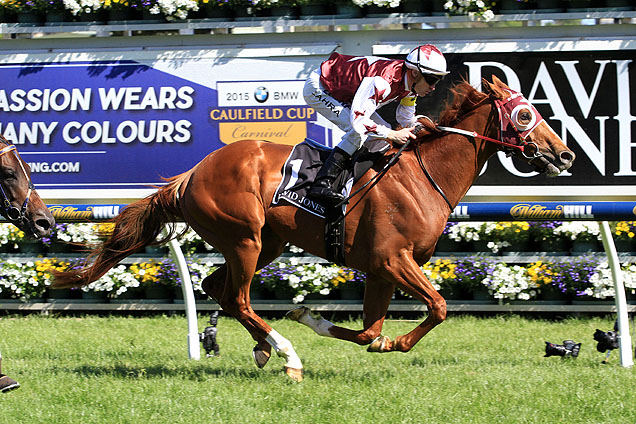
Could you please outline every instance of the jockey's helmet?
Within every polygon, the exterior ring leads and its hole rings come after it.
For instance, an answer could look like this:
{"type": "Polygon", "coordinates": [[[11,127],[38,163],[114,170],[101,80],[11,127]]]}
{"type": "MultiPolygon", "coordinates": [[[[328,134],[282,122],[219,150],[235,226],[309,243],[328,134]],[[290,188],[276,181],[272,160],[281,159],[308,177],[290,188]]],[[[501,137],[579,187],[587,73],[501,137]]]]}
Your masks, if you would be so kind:
{"type": "Polygon", "coordinates": [[[429,44],[425,44],[414,49],[408,54],[405,60],[405,65],[409,68],[418,70],[423,74],[431,74],[439,76],[444,76],[448,74],[446,61],[441,51],[436,46],[429,44]]]}

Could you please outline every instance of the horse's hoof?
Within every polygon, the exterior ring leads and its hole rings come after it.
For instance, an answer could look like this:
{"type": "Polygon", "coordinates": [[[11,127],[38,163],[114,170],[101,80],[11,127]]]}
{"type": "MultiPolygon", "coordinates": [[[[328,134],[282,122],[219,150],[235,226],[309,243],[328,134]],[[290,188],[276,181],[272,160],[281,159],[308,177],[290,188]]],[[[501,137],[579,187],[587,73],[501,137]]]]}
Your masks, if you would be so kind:
{"type": "Polygon", "coordinates": [[[311,313],[310,309],[304,306],[301,306],[287,312],[285,316],[287,318],[295,321],[300,322],[300,320],[305,314],[310,313],[311,313]]]}
{"type": "Polygon", "coordinates": [[[0,392],[4,393],[19,388],[20,386],[18,382],[5,375],[1,374],[0,375],[0,392]]]}
{"type": "Polygon", "coordinates": [[[297,382],[301,382],[303,379],[303,369],[292,368],[290,367],[285,367],[285,373],[293,380],[297,382]]]}
{"type": "Polygon", "coordinates": [[[262,369],[267,363],[271,356],[271,353],[267,351],[261,349],[257,346],[253,348],[252,354],[253,358],[256,365],[259,369],[262,369]]]}
{"type": "Polygon", "coordinates": [[[377,352],[381,353],[390,351],[389,345],[390,341],[389,337],[385,336],[379,336],[371,342],[367,349],[368,352],[377,352]]]}

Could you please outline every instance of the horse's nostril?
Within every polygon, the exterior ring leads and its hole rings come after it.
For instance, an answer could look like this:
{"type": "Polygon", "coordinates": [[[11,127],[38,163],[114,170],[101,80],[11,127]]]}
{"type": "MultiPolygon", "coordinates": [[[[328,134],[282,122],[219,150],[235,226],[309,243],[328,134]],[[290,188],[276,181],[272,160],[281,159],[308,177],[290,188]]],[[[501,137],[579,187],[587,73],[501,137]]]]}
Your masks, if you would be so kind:
{"type": "Polygon", "coordinates": [[[36,226],[41,228],[45,231],[49,231],[51,229],[52,225],[49,219],[37,219],[35,222],[36,226]]]}
{"type": "Polygon", "coordinates": [[[575,155],[573,152],[569,151],[564,151],[559,154],[559,158],[562,163],[567,164],[571,163],[575,159],[575,155]]]}

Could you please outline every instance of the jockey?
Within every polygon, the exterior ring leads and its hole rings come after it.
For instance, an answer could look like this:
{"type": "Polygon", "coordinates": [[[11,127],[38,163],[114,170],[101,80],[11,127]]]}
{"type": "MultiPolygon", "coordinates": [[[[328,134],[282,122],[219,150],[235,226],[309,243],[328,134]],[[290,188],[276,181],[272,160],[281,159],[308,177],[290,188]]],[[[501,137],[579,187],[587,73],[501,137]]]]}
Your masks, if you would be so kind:
{"type": "Polygon", "coordinates": [[[0,353],[0,392],[6,392],[17,388],[20,386],[19,383],[7,376],[1,373],[1,365],[2,357],[0,353]]]}
{"type": "Polygon", "coordinates": [[[341,141],[333,150],[318,173],[308,196],[336,204],[345,198],[332,185],[342,171],[346,169],[352,156],[362,145],[368,137],[381,138],[400,144],[416,136],[410,131],[417,122],[415,103],[417,96],[425,96],[434,90],[436,85],[448,72],[445,58],[438,48],[428,43],[413,49],[403,61],[371,56],[346,56],[335,52],[316,70],[310,74],[305,84],[303,93],[306,103],[345,132],[341,141]],[[399,101],[396,111],[396,120],[403,128],[399,130],[392,130],[390,125],[377,114],[376,110],[382,106],[393,101],[399,101]]]}

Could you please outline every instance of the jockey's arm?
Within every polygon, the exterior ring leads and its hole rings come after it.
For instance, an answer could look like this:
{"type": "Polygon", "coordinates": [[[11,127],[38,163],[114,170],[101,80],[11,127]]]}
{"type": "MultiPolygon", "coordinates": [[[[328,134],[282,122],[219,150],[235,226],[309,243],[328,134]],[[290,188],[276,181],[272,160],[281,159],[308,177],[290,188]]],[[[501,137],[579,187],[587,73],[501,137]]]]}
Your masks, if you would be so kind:
{"type": "Polygon", "coordinates": [[[378,108],[378,104],[390,94],[390,87],[388,82],[382,78],[377,76],[364,78],[355,95],[351,105],[351,125],[358,134],[363,142],[369,137],[373,137],[384,138],[390,141],[402,144],[406,142],[409,138],[416,138],[407,127],[396,131],[385,125],[376,122],[370,118],[378,108]]]}
{"type": "Polygon", "coordinates": [[[415,137],[411,130],[418,122],[416,114],[415,116],[416,106],[416,96],[408,96],[401,99],[396,109],[396,120],[402,129],[394,132],[391,137],[386,137],[391,141],[399,144],[403,144],[410,139],[414,139],[415,137]]]}

